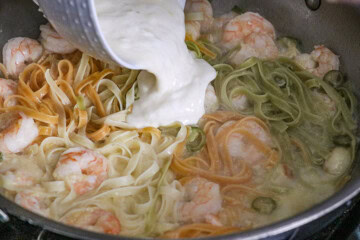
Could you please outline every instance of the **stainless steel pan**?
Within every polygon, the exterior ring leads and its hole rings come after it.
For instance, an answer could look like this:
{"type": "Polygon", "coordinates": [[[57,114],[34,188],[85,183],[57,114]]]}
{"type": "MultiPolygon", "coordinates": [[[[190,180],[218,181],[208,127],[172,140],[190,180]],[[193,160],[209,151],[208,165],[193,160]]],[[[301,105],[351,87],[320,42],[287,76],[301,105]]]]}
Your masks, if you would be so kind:
{"type": "MultiPolygon", "coordinates": [[[[307,8],[304,0],[214,0],[213,5],[216,15],[230,11],[233,6],[237,4],[244,9],[258,12],[272,22],[278,31],[278,35],[286,35],[295,37],[302,40],[305,51],[310,51],[315,44],[325,44],[341,56],[341,70],[347,74],[348,79],[352,82],[356,95],[360,96],[360,6],[338,5],[333,5],[323,2],[318,10],[312,11],[307,8]]],[[[325,226],[342,213],[343,209],[360,191],[360,157],[358,153],[351,173],[352,179],[343,189],[327,200],[302,213],[293,217],[271,225],[250,231],[224,236],[220,236],[213,239],[216,239],[282,239],[304,239],[314,232],[325,226]]],[[[37,12],[37,7],[29,0],[0,0],[0,48],[11,37],[24,36],[36,38],[39,34],[38,28],[40,24],[46,22],[41,13],[37,12]]],[[[122,239],[133,239],[124,237],[104,235],[78,229],[41,217],[18,206],[0,195],[0,208],[5,215],[0,214],[0,218],[6,219],[6,214],[12,214],[32,224],[40,226],[47,230],[71,237],[83,239],[101,239],[105,240],[122,239]]]]}

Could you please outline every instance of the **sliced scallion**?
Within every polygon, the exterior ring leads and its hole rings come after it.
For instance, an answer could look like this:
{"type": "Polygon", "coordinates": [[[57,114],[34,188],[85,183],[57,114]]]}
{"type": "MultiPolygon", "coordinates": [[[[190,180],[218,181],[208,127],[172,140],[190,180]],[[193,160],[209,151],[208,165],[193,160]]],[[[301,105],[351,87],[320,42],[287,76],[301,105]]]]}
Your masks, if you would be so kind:
{"type": "Polygon", "coordinates": [[[187,139],[186,148],[189,152],[196,152],[202,149],[206,142],[206,138],[205,134],[203,130],[197,127],[192,127],[191,126],[189,135],[187,139]]]}
{"type": "Polygon", "coordinates": [[[342,85],[345,81],[343,74],[340,71],[336,70],[332,70],[325,74],[323,80],[335,88],[337,88],[342,85]]]}
{"type": "Polygon", "coordinates": [[[323,165],[323,164],[325,160],[326,159],[319,154],[315,152],[314,154],[313,152],[313,155],[311,159],[314,164],[319,166],[323,165]]]}
{"type": "Polygon", "coordinates": [[[272,198],[266,197],[257,197],[252,203],[252,208],[258,212],[262,214],[270,214],[275,210],[277,206],[276,202],[272,198]]]}

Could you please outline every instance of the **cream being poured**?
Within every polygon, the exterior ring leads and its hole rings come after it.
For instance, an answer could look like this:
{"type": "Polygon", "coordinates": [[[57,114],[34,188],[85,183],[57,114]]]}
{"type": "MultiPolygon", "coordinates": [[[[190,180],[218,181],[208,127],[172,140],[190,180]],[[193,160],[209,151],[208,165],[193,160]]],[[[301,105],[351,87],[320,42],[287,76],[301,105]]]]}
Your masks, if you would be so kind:
{"type": "Polygon", "coordinates": [[[127,123],[138,128],[149,126],[157,127],[179,121],[185,124],[195,124],[205,112],[204,107],[205,90],[207,86],[216,76],[215,70],[205,61],[194,57],[188,50],[184,41],[185,35],[184,12],[178,0],[94,0],[101,29],[109,45],[116,54],[127,62],[151,73],[143,72],[138,79],[139,95],[140,99],[135,101],[132,113],[128,115],[127,123]]]}

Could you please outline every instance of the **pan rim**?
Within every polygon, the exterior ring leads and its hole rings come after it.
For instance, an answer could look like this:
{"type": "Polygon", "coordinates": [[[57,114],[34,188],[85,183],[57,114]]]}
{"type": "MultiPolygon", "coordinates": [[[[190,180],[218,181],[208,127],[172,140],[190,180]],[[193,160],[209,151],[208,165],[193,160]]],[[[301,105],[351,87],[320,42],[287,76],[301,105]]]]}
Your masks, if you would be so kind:
{"type": "MultiPolygon", "coordinates": [[[[322,202],[317,204],[305,211],[288,218],[282,220],[268,225],[251,230],[235,233],[207,238],[215,240],[224,239],[251,240],[257,240],[286,233],[292,231],[332,212],[336,209],[346,204],[350,205],[351,199],[360,193],[360,178],[349,182],[344,187],[329,198],[322,202]]],[[[139,240],[144,238],[114,235],[110,235],[93,232],[66,225],[62,223],[36,214],[28,210],[23,208],[0,194],[0,209],[23,220],[32,225],[38,226],[48,231],[65,236],[74,238],[89,239],[117,240],[124,239],[139,240]]]]}

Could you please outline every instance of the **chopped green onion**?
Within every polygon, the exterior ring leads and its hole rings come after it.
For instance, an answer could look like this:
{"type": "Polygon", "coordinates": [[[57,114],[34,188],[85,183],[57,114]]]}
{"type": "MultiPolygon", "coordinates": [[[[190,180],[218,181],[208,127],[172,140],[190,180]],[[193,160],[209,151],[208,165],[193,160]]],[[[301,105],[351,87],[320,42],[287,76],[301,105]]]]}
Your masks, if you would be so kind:
{"type": "Polygon", "coordinates": [[[196,152],[202,149],[203,145],[204,146],[206,142],[205,132],[204,134],[203,130],[197,127],[191,127],[189,136],[188,136],[187,140],[186,149],[190,152],[196,152]]]}
{"type": "Polygon", "coordinates": [[[202,58],[202,54],[200,50],[196,44],[194,42],[190,41],[185,41],[186,44],[188,49],[193,52],[195,53],[196,58],[202,58]]]}
{"type": "Polygon", "coordinates": [[[323,79],[326,82],[335,88],[336,88],[342,85],[345,81],[343,74],[339,71],[335,70],[332,70],[325,74],[325,75],[323,79]]]}
{"type": "Polygon", "coordinates": [[[246,12],[245,11],[245,10],[241,8],[237,5],[235,5],[232,9],[232,11],[240,15],[246,12]]]}
{"type": "Polygon", "coordinates": [[[4,161],[3,160],[3,154],[4,153],[0,152],[0,162],[4,161]]]}
{"type": "Polygon", "coordinates": [[[252,208],[258,212],[262,214],[270,214],[275,210],[277,206],[276,202],[272,198],[266,197],[257,197],[252,203],[252,208]]]}
{"type": "Polygon", "coordinates": [[[315,152],[314,154],[313,152],[313,155],[311,159],[314,164],[319,166],[323,165],[324,161],[325,163],[325,158],[323,157],[319,154],[315,152]]]}
{"type": "Polygon", "coordinates": [[[84,99],[84,97],[82,96],[77,96],[76,99],[78,108],[81,110],[86,110],[84,99]]]}

